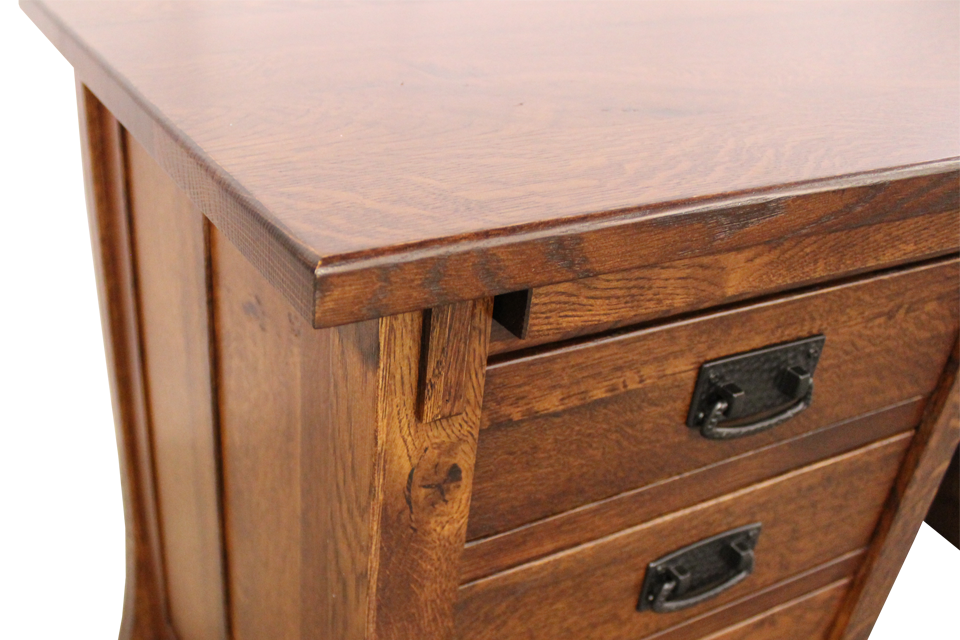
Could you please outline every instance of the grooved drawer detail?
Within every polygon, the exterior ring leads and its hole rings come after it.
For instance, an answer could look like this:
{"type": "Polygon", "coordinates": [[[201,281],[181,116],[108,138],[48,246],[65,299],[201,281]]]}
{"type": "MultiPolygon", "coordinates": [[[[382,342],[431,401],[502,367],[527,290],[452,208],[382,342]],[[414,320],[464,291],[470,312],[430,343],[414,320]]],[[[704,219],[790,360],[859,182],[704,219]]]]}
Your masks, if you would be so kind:
{"type": "Polygon", "coordinates": [[[931,393],[958,328],[957,260],[951,260],[621,335],[495,364],[489,368],[468,532],[468,539],[476,540],[720,462],[787,439],[931,393]],[[827,337],[815,377],[816,385],[811,407],[790,421],[764,433],[724,443],[705,439],[684,424],[699,368],[703,362],[821,333],[827,337]]]}
{"type": "Polygon", "coordinates": [[[670,627],[703,612],[867,545],[912,435],[906,433],[624,531],[592,543],[462,586],[456,609],[457,632],[459,640],[544,640],[569,637],[585,640],[634,640],[670,627]],[[751,522],[762,522],[764,529],[756,549],[756,570],[746,580],[706,603],[670,614],[638,613],[634,609],[646,566],[651,561],[688,544],[751,522]]]}

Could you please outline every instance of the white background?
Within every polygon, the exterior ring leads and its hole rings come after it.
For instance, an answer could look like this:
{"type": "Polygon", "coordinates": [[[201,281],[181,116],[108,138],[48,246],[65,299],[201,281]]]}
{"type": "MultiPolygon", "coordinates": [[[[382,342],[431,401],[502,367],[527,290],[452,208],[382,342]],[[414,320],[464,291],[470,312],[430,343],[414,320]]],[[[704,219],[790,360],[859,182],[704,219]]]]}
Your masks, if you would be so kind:
{"type": "MultiPolygon", "coordinates": [[[[0,497],[0,639],[115,639],[121,613],[124,573],[124,533],[118,464],[84,201],[73,70],[11,0],[0,0],[0,188],[0,497]]],[[[887,640],[957,638],[957,609],[960,604],[960,552],[924,524],[871,638],[887,640]]]]}

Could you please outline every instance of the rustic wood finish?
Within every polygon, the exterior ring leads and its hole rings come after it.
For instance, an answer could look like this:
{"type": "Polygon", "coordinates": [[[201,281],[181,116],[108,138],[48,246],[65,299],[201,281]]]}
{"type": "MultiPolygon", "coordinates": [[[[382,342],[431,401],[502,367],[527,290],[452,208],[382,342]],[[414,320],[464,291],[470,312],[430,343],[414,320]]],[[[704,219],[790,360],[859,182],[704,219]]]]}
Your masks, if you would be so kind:
{"type": "Polygon", "coordinates": [[[333,329],[313,330],[217,231],[213,243],[221,369],[221,411],[229,568],[234,638],[443,638],[449,631],[459,578],[457,564],[464,545],[492,306],[491,299],[470,302],[470,348],[465,354],[464,411],[460,415],[425,423],[416,420],[417,376],[421,345],[421,314],[407,314],[333,329]]]}
{"type": "Polygon", "coordinates": [[[219,445],[211,358],[212,344],[209,317],[206,220],[137,142],[126,137],[133,243],[139,299],[144,370],[151,428],[158,504],[163,535],[163,553],[171,622],[180,640],[227,640],[219,478],[219,445]]]}
{"type": "Polygon", "coordinates": [[[959,439],[960,103],[958,3],[593,2],[586,0],[522,2],[136,2],[21,0],[23,9],[76,68],[88,205],[113,397],[127,532],[127,578],[120,640],[599,640],[866,639],[959,439]],[[739,440],[708,440],[684,424],[698,369],[706,361],[822,333],[826,336],[811,407],[772,430],[739,440]],[[755,573],[707,603],[664,616],[634,609],[649,561],[714,534],[762,520],[755,573]]]}
{"type": "Polygon", "coordinates": [[[474,540],[700,468],[769,444],[931,392],[958,328],[958,262],[952,260],[654,327],[494,364],[489,368],[474,490],[468,537],[474,540]],[[710,441],[686,426],[686,417],[700,365],[709,360],[820,333],[828,336],[815,376],[817,383],[812,406],[794,419],[765,433],[730,441],[710,441]]]}
{"type": "MultiPolygon", "coordinates": [[[[660,263],[640,268],[533,289],[526,326],[529,330],[522,341],[498,326],[491,344],[491,353],[500,353],[696,310],[737,301],[754,296],[773,293],[953,252],[960,248],[960,213],[955,209],[944,213],[852,228],[844,231],[787,238],[732,251],[660,263]]],[[[851,208],[879,198],[889,203],[891,212],[896,211],[899,194],[885,193],[875,188],[852,189],[851,208]]],[[[933,191],[945,194],[957,187],[957,178],[936,186],[933,191]]]]}
{"type": "Polygon", "coordinates": [[[872,4],[869,10],[839,3],[705,4],[692,8],[678,3],[428,3],[206,4],[23,2],[24,9],[76,67],[81,77],[220,229],[315,326],[329,326],[736,248],[879,222],[886,216],[903,217],[956,211],[960,94],[955,78],[957,5],[872,4]],[[850,207],[847,198],[864,185],[899,203],[850,207]],[[922,197],[931,180],[949,185],[934,199],[922,197]]]}
{"type": "Polygon", "coordinates": [[[410,638],[449,638],[452,633],[452,610],[459,582],[459,562],[466,534],[486,364],[486,351],[492,316],[492,299],[470,302],[465,312],[469,329],[463,361],[465,376],[462,388],[464,412],[459,415],[424,423],[416,421],[417,382],[414,378],[420,351],[421,314],[400,315],[381,319],[381,349],[379,429],[380,545],[377,569],[378,597],[374,636],[379,640],[406,640],[410,638]]]}
{"type": "MultiPolygon", "coordinates": [[[[926,313],[938,318],[939,329],[931,332],[939,338],[955,330],[958,313],[953,302],[957,299],[958,260],[954,258],[886,274],[727,309],[671,323],[662,323],[593,340],[585,340],[492,360],[484,402],[482,427],[570,409],[640,388],[646,383],[698,368],[704,361],[822,332],[846,332],[861,323],[871,330],[885,319],[904,336],[927,336],[926,313]],[[897,319],[896,309],[909,319],[913,313],[913,323],[897,319]],[[661,336],[668,332],[674,334],[668,340],[661,336]],[[645,366],[644,376],[635,370],[645,366]],[[881,313],[873,307],[886,309],[889,313],[881,313]]],[[[922,378],[935,381],[952,341],[948,340],[940,349],[941,361],[922,365],[922,378]]]]}
{"type": "Polygon", "coordinates": [[[467,542],[461,562],[461,581],[468,582],[648,521],[693,504],[708,500],[814,462],[840,454],[915,427],[919,422],[924,403],[922,399],[915,399],[874,413],[790,438],[731,457],[695,470],[497,534],[467,542]]]}
{"type": "Polygon", "coordinates": [[[369,565],[379,542],[371,523],[375,507],[379,338],[377,321],[318,331],[312,330],[283,298],[218,231],[211,233],[220,373],[219,381],[227,552],[233,636],[236,640],[323,638],[366,639],[369,610],[375,601],[369,565]]]}
{"type": "Polygon", "coordinates": [[[456,611],[457,635],[460,640],[566,638],[615,640],[640,638],[679,623],[684,620],[867,545],[912,435],[908,433],[687,509],[583,546],[462,586],[456,611]],[[676,549],[734,527],[760,521],[764,528],[756,548],[756,569],[748,579],[705,604],[668,614],[638,613],[634,609],[647,563],[676,549]]]}
{"type": "Polygon", "coordinates": [[[954,345],[935,392],[928,403],[922,420],[890,494],[875,536],[863,565],[831,633],[831,639],[864,640],[868,638],[903,562],[927,512],[960,438],[960,378],[957,373],[960,360],[960,340],[954,345]]]}
{"type": "Polygon", "coordinates": [[[824,638],[849,587],[849,580],[842,580],[817,591],[782,604],[762,614],[749,619],[727,630],[704,638],[703,640],[816,640],[824,638]]]}
{"type": "Polygon", "coordinates": [[[77,86],[86,193],[108,371],[110,379],[120,464],[126,534],[126,579],[120,640],[176,640],[169,622],[153,472],[153,460],[141,356],[139,317],[127,202],[123,132],[119,124],[78,79],[77,86]]]}

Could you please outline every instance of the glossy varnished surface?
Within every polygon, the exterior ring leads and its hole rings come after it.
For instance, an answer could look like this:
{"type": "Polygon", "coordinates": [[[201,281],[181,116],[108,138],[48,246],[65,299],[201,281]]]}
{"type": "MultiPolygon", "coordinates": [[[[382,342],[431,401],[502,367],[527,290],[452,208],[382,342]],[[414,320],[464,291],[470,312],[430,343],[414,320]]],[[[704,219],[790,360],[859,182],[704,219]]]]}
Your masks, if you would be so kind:
{"type": "MultiPolygon", "coordinates": [[[[326,325],[638,266],[609,258],[624,251],[617,238],[587,239],[585,225],[632,223],[651,217],[656,205],[735,194],[787,184],[952,158],[958,155],[957,5],[950,3],[717,3],[545,2],[238,4],[50,2],[24,5],[88,83],[233,242],[317,325],[326,325]],[[503,249],[521,241],[531,243],[523,252],[503,249]]],[[[735,234],[756,215],[734,202],[725,231],[735,234]]],[[[677,209],[668,216],[679,224],[689,211],[677,209]]],[[[645,241],[663,242],[658,231],[645,241]]]]}

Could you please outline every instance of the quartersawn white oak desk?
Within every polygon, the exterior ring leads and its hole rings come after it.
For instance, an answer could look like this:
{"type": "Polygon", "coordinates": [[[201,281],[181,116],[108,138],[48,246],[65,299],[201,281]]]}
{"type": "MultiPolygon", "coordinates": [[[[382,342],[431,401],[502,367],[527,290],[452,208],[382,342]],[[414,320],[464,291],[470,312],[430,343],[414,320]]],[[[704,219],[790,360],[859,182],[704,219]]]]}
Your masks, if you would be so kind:
{"type": "Polygon", "coordinates": [[[88,198],[122,469],[128,548],[122,639],[494,639],[867,638],[957,443],[958,221],[958,4],[547,2],[195,3],[23,2],[22,7],[76,68],[88,198]]]}

